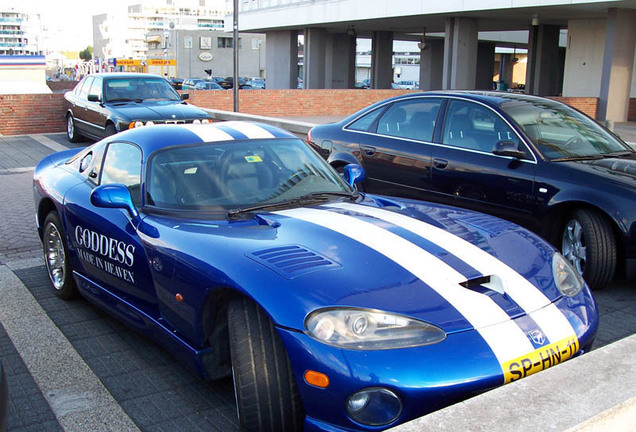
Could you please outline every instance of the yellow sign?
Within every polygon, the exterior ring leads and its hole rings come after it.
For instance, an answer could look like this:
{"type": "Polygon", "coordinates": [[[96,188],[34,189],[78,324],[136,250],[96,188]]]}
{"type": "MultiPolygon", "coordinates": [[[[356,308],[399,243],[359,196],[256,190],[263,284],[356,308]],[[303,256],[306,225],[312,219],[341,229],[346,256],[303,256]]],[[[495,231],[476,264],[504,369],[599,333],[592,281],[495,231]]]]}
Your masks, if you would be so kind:
{"type": "Polygon", "coordinates": [[[141,60],[127,59],[116,59],[116,65],[119,66],[141,66],[141,60]]]}
{"type": "Polygon", "coordinates": [[[574,356],[579,350],[579,343],[575,335],[555,343],[544,346],[526,355],[508,362],[502,365],[505,377],[505,384],[535,373],[560,363],[574,356]]]}
{"type": "Polygon", "coordinates": [[[171,59],[166,62],[166,59],[148,59],[147,61],[147,65],[152,66],[164,66],[167,64],[170,66],[176,66],[176,61],[175,59],[171,59]]]}

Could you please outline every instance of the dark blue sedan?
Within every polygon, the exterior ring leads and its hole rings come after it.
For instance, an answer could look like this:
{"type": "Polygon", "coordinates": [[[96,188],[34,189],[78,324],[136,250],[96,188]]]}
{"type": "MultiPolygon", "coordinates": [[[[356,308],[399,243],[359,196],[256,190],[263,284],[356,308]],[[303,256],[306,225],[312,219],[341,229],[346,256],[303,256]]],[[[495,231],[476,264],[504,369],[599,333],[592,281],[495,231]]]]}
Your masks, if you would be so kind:
{"type": "Polygon", "coordinates": [[[534,230],[559,248],[593,289],[603,288],[611,282],[617,270],[626,271],[628,279],[636,276],[636,153],[616,136],[585,115],[566,105],[549,99],[501,92],[437,92],[405,95],[379,102],[337,123],[318,126],[311,130],[307,141],[339,171],[348,163],[362,164],[368,174],[363,187],[369,192],[427,200],[486,212],[515,222],[534,230]]]}

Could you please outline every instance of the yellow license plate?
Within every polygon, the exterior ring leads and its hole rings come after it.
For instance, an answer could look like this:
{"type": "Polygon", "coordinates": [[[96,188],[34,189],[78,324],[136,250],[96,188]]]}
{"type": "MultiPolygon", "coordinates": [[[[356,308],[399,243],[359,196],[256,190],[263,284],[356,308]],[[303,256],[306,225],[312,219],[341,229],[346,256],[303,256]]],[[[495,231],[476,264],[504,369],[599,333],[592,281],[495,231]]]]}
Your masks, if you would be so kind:
{"type": "Polygon", "coordinates": [[[579,343],[577,337],[573,336],[555,343],[551,343],[525,355],[507,362],[502,365],[505,377],[505,383],[512,382],[548,368],[564,361],[575,355],[579,350],[579,343]]]}

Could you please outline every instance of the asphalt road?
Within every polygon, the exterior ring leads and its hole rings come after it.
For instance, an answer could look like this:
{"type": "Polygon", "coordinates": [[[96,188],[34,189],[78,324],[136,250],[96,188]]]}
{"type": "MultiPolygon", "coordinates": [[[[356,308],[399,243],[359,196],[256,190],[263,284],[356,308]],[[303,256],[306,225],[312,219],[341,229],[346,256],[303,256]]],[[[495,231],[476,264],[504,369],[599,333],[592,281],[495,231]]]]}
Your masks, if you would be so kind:
{"type": "MultiPolygon", "coordinates": [[[[123,426],[115,429],[108,425],[105,417],[96,419],[99,430],[188,431],[229,431],[237,430],[231,379],[204,383],[186,370],[165,350],[128,329],[119,322],[82,299],[65,303],[52,294],[41,256],[41,245],[36,233],[31,183],[33,168],[39,159],[55,151],[76,146],[68,142],[64,134],[48,134],[34,136],[0,137],[0,276],[5,275],[37,305],[43,317],[60,336],[46,342],[55,362],[56,344],[60,344],[59,353],[69,349],[89,379],[99,384],[97,392],[105,390],[116,409],[108,409],[123,426]]],[[[62,374],[71,382],[79,367],[60,364],[56,372],[48,372],[46,361],[39,361],[37,325],[25,332],[16,331],[15,323],[0,306],[0,354],[7,373],[10,401],[8,431],[98,430],[88,428],[90,405],[95,396],[91,389],[67,393],[76,388],[62,383],[53,389],[50,374],[62,374]]],[[[602,318],[595,346],[599,347],[627,336],[636,333],[636,288],[634,282],[617,281],[607,290],[595,294],[602,318]]],[[[19,315],[23,312],[18,307],[9,312],[19,315]]],[[[31,313],[31,307],[24,307],[24,314],[31,313]]]]}

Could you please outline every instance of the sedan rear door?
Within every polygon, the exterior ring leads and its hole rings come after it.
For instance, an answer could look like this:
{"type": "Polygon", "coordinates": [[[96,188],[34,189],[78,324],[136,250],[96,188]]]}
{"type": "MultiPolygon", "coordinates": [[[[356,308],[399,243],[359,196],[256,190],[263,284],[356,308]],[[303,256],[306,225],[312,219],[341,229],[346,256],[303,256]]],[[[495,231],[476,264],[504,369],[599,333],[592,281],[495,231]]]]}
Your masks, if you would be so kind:
{"type": "Polygon", "coordinates": [[[430,188],[432,140],[441,102],[441,98],[427,97],[417,97],[396,102],[385,108],[379,108],[347,126],[349,130],[359,129],[360,154],[366,170],[369,192],[423,199],[427,199],[427,192],[430,188]],[[371,126],[364,130],[369,120],[368,116],[374,116],[371,126]]]}

